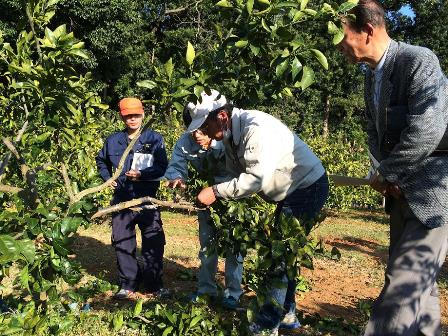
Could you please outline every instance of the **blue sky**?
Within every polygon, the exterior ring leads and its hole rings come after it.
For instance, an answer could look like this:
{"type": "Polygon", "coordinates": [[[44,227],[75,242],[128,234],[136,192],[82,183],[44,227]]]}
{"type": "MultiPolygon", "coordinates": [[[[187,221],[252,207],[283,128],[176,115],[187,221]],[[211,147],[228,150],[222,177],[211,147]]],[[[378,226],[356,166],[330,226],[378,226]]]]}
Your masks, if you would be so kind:
{"type": "Polygon", "coordinates": [[[403,14],[404,15],[408,16],[412,18],[415,16],[413,10],[412,12],[412,8],[408,5],[406,5],[402,7],[399,12],[403,14]]]}

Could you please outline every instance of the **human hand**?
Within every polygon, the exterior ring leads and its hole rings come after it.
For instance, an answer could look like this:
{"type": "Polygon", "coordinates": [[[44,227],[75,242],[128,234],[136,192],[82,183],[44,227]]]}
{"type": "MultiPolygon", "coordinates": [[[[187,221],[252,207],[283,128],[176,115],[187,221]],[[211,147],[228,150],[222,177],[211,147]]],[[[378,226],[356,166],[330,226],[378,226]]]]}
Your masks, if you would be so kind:
{"type": "Polygon", "coordinates": [[[386,193],[391,196],[395,198],[395,199],[399,199],[402,198],[403,195],[401,190],[399,186],[395,184],[388,184],[386,193]]]}
{"type": "Polygon", "coordinates": [[[200,193],[198,194],[197,199],[199,203],[205,205],[205,206],[209,206],[210,205],[216,201],[216,197],[213,191],[212,187],[207,187],[203,189],[202,189],[200,193]]]}
{"type": "Polygon", "coordinates": [[[369,181],[370,186],[375,190],[382,194],[382,195],[386,195],[387,191],[388,185],[387,181],[380,175],[378,171],[375,171],[374,175],[373,173],[369,181]]]}
{"type": "Polygon", "coordinates": [[[184,180],[182,179],[173,179],[175,180],[171,180],[167,181],[166,185],[165,186],[169,188],[175,189],[176,188],[185,189],[187,186],[184,180]]]}
{"type": "Polygon", "coordinates": [[[110,185],[111,188],[114,189],[117,187],[117,183],[115,180],[111,182],[110,185]]]}
{"type": "Polygon", "coordinates": [[[125,175],[132,181],[136,181],[140,178],[141,174],[141,172],[140,171],[132,169],[125,173],[125,175]]]}

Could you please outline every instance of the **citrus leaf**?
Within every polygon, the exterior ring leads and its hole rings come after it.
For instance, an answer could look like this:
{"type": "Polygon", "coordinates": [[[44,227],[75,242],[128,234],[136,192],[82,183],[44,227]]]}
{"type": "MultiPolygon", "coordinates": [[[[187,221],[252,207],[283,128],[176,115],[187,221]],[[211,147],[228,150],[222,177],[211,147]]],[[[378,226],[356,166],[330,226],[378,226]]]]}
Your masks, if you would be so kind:
{"type": "Polygon", "coordinates": [[[311,50],[315,55],[317,59],[322,66],[325,70],[328,70],[328,62],[326,56],[320,51],[316,49],[311,49],[311,50]]]}
{"type": "Polygon", "coordinates": [[[189,65],[192,65],[196,55],[195,52],[193,45],[188,41],[187,46],[186,56],[186,60],[189,65]]]}

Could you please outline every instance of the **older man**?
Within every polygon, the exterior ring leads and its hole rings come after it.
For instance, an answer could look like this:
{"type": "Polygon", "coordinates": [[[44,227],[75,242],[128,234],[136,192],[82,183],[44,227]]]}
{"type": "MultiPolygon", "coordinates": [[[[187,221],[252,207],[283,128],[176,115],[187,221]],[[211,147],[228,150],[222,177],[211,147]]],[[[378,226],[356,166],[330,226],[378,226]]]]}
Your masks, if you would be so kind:
{"type": "MultiPolygon", "coordinates": [[[[174,188],[178,187],[185,188],[188,177],[189,165],[198,173],[201,178],[218,183],[230,179],[226,171],[224,149],[222,142],[212,140],[197,129],[192,132],[185,132],[175,144],[165,176],[169,181],[168,186],[174,188]]],[[[200,211],[198,214],[200,247],[199,256],[201,262],[198,274],[198,285],[197,292],[191,295],[191,301],[196,302],[200,296],[207,295],[214,301],[218,296],[218,289],[215,280],[218,263],[218,253],[210,251],[210,245],[215,242],[215,228],[208,211],[200,211]]],[[[221,302],[223,307],[233,310],[239,306],[239,299],[242,293],[241,285],[243,266],[243,257],[234,255],[231,251],[227,251],[225,265],[225,286],[224,295],[221,302]]],[[[183,117],[186,128],[192,122],[191,112],[201,106],[200,102],[196,104],[190,103],[185,106],[183,117]]],[[[206,100],[201,104],[207,104],[206,100]]]]}
{"type": "Polygon", "coordinates": [[[386,30],[383,7],[375,0],[360,0],[352,12],[356,18],[348,18],[344,25],[345,37],[338,47],[349,61],[355,63],[366,63],[368,67],[365,80],[365,100],[367,116],[367,128],[370,151],[379,162],[379,166],[371,181],[371,186],[386,196],[386,209],[390,214],[390,246],[384,287],[374,306],[364,335],[440,335],[440,309],[436,279],[447,252],[448,216],[448,137],[447,133],[448,111],[448,82],[441,69],[437,58],[429,49],[391,40],[386,30]]]}
{"type": "MultiPolygon", "coordinates": [[[[328,180],[321,162],[304,142],[285,125],[281,121],[270,115],[259,111],[234,108],[219,92],[212,90],[210,96],[204,93],[202,97],[203,104],[192,111],[192,121],[188,129],[189,132],[199,129],[213,139],[222,140],[225,148],[226,168],[235,178],[204,189],[198,195],[199,202],[206,205],[212,204],[217,198],[230,199],[244,198],[259,192],[264,198],[279,204],[277,210],[300,219],[306,226],[307,233],[311,228],[312,220],[322,208],[328,196],[328,180]]],[[[295,279],[287,279],[286,275],[281,280],[285,284],[284,288],[271,288],[271,299],[277,303],[268,302],[264,304],[250,329],[253,335],[277,335],[279,327],[294,329],[300,325],[295,314],[295,279]]]]}

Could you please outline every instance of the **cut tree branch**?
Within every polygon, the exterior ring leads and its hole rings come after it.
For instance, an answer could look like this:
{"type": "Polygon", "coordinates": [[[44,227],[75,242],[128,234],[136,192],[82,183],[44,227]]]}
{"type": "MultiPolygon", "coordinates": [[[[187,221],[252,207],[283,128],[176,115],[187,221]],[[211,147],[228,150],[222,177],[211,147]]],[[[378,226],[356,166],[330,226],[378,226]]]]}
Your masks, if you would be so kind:
{"type": "Polygon", "coordinates": [[[79,201],[84,197],[90,194],[99,192],[107,187],[120,176],[122,170],[126,159],[129,153],[132,149],[134,145],[140,137],[141,133],[149,127],[153,120],[150,120],[140,129],[128,145],[120,159],[118,166],[113,175],[106,181],[102,184],[98,186],[86,189],[74,195],[74,196],[70,203],[73,204],[79,201]]]}
{"type": "Polygon", "coordinates": [[[189,203],[183,202],[185,203],[176,203],[168,201],[159,200],[148,196],[116,204],[110,207],[104,208],[95,213],[90,219],[94,219],[114,212],[133,207],[149,202],[160,207],[166,207],[172,209],[177,209],[192,212],[203,211],[207,208],[199,208],[189,203]]]}
{"type": "Polygon", "coordinates": [[[1,184],[0,185],[0,192],[11,193],[16,194],[21,192],[25,190],[23,188],[1,184]]]}

